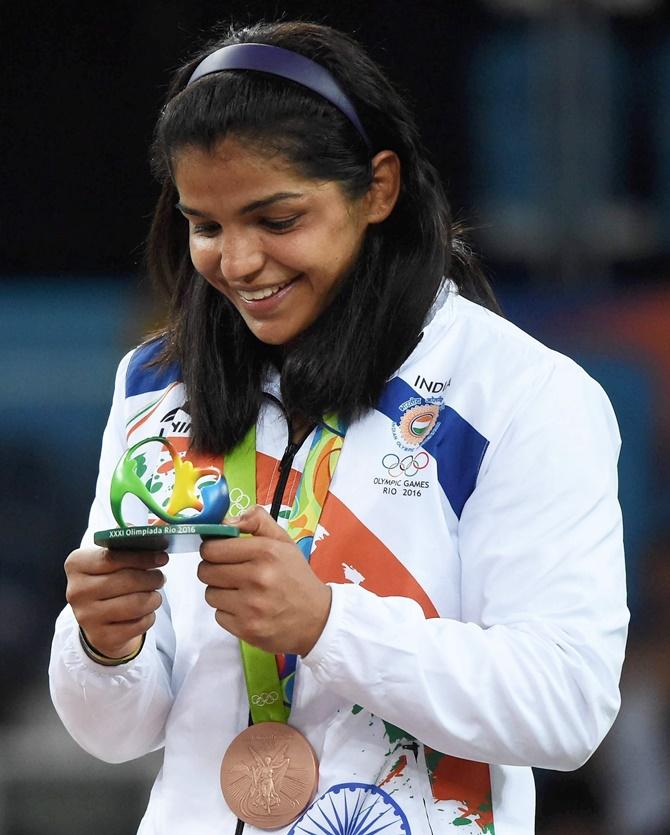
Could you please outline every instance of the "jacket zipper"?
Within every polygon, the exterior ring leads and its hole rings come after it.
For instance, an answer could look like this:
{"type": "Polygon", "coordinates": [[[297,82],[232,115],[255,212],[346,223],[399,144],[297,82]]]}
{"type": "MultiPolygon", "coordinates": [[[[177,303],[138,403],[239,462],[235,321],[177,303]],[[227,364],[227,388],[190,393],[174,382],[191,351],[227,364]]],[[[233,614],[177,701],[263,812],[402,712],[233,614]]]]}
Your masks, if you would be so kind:
{"type": "MultiPolygon", "coordinates": [[[[277,520],[281,506],[284,493],[295,455],[302,445],[304,439],[298,443],[289,440],[279,465],[279,478],[274,493],[270,513],[273,519],[277,520]]],[[[291,434],[291,429],[289,424],[289,439],[291,434]]]]}
{"type": "Polygon", "coordinates": [[[282,412],[286,420],[288,432],[288,441],[280,462],[279,467],[280,474],[279,479],[274,491],[270,514],[276,521],[280,510],[283,497],[293,461],[296,454],[304,442],[311,433],[311,429],[303,436],[299,442],[292,442],[293,430],[291,422],[282,402],[279,398],[269,392],[264,392],[265,397],[274,402],[282,412]]]}

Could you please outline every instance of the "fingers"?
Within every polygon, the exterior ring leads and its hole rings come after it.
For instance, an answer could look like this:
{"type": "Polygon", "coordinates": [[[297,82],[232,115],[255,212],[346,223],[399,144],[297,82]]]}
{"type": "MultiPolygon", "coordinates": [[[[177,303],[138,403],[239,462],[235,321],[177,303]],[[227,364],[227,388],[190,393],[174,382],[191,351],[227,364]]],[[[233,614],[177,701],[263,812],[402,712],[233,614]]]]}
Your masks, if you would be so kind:
{"type": "Polygon", "coordinates": [[[237,592],[208,589],[206,591],[206,600],[214,610],[214,617],[217,623],[230,633],[250,644],[269,651],[280,651],[270,649],[275,642],[281,642],[284,636],[277,636],[276,619],[268,613],[258,600],[256,604],[249,598],[243,604],[237,592]]]}
{"type": "Polygon", "coordinates": [[[260,536],[285,542],[293,542],[288,534],[272,517],[264,508],[259,505],[255,505],[238,517],[227,517],[224,523],[233,525],[239,528],[240,532],[250,534],[254,536],[260,536]]]}
{"type": "Polygon", "coordinates": [[[201,562],[197,571],[198,578],[205,586],[205,601],[213,608],[231,612],[243,609],[247,612],[250,619],[268,615],[270,610],[267,596],[274,586],[281,582],[281,578],[273,566],[262,562],[250,562],[223,566],[201,562]]]}
{"type": "Polygon", "coordinates": [[[207,586],[209,585],[231,589],[239,589],[253,578],[253,574],[250,575],[246,562],[226,565],[223,569],[219,564],[202,560],[197,569],[197,576],[200,581],[207,586]]]}
{"type": "Polygon", "coordinates": [[[67,601],[74,606],[84,600],[94,600],[99,601],[111,599],[133,593],[155,591],[163,587],[165,583],[165,577],[162,571],[156,569],[145,571],[134,569],[126,569],[110,575],[79,575],[76,579],[69,583],[66,592],[67,601]]]}
{"type": "Polygon", "coordinates": [[[203,560],[199,565],[197,571],[198,579],[210,589],[233,590],[250,594],[268,594],[283,583],[289,563],[297,560],[301,569],[311,572],[302,555],[290,539],[286,542],[255,537],[251,537],[244,540],[235,539],[231,540],[222,539],[202,544],[200,549],[203,560]]]}
{"type": "Polygon", "coordinates": [[[205,599],[209,606],[217,610],[231,614],[235,613],[240,606],[239,596],[237,590],[221,589],[216,587],[208,586],[205,590],[205,599]]]}
{"type": "Polygon", "coordinates": [[[227,631],[250,644],[270,652],[292,652],[303,654],[310,650],[322,632],[330,610],[331,590],[317,578],[298,547],[262,508],[255,508],[238,520],[240,530],[252,535],[243,538],[214,540],[204,543],[200,548],[203,559],[198,568],[198,577],[205,586],[205,601],[213,609],[216,622],[227,631]]]}
{"type": "Polygon", "coordinates": [[[122,624],[130,625],[151,615],[162,605],[162,597],[158,591],[153,592],[139,592],[107,600],[94,602],[83,611],[81,617],[78,621],[84,630],[101,626],[110,626],[122,624]]]}
{"type": "Polygon", "coordinates": [[[108,657],[123,657],[130,651],[129,643],[139,638],[155,623],[156,617],[155,613],[162,603],[162,597],[158,591],[137,592],[105,600],[94,600],[80,606],[73,606],[77,622],[84,631],[88,641],[96,650],[108,657]]]}
{"type": "Polygon", "coordinates": [[[94,629],[88,629],[80,625],[90,646],[100,653],[108,658],[121,658],[135,651],[141,644],[141,637],[154,625],[156,618],[155,612],[151,612],[145,616],[131,621],[98,626],[94,629]]]}
{"type": "Polygon", "coordinates": [[[162,597],[158,590],[163,587],[165,580],[163,573],[154,566],[167,563],[167,554],[160,552],[109,551],[104,548],[78,549],[70,554],[65,564],[67,577],[66,598],[90,644],[107,657],[123,657],[127,651],[155,622],[155,612],[162,603],[162,597]]]}
{"type": "Polygon", "coordinates": [[[213,608],[216,622],[225,630],[252,645],[269,652],[287,652],[305,655],[311,650],[322,633],[330,611],[332,591],[329,586],[319,584],[310,596],[308,610],[302,611],[277,600],[269,600],[260,593],[242,594],[238,591],[208,587],[205,593],[206,602],[213,608]]]}
{"type": "Polygon", "coordinates": [[[271,557],[281,554],[283,545],[288,544],[295,548],[294,543],[285,530],[260,506],[255,506],[238,517],[227,517],[224,522],[238,527],[241,533],[250,534],[250,536],[238,538],[214,538],[205,540],[200,548],[200,553],[204,561],[212,563],[240,563],[257,559],[260,553],[271,557]]]}
{"type": "Polygon", "coordinates": [[[109,658],[123,657],[136,648],[138,639],[155,623],[156,617],[155,613],[162,603],[162,597],[158,591],[135,593],[114,598],[110,600],[94,601],[85,606],[75,610],[75,616],[89,643],[96,651],[109,658]]]}
{"type": "Polygon", "coordinates": [[[113,550],[100,548],[91,548],[89,549],[78,549],[72,552],[66,560],[65,565],[66,574],[77,572],[96,575],[110,574],[128,568],[147,570],[166,565],[168,561],[167,552],[113,550]]]}

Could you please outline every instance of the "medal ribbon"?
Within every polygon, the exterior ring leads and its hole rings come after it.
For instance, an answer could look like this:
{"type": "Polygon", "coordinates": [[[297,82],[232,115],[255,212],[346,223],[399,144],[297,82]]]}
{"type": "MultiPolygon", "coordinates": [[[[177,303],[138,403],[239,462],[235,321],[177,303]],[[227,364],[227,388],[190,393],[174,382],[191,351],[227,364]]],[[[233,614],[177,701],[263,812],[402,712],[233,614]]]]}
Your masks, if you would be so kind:
{"type": "MultiPolygon", "coordinates": [[[[317,426],[289,518],[287,531],[308,561],[315,533],[342,448],[346,427],[335,414],[330,414],[317,426]]],[[[276,656],[240,641],[241,655],[251,714],[254,724],[267,721],[286,722],[289,718],[296,664],[296,655],[280,655],[276,656]]],[[[256,503],[256,429],[254,425],[240,444],[224,458],[224,473],[228,484],[231,501],[230,513],[234,514],[256,503]]]]}

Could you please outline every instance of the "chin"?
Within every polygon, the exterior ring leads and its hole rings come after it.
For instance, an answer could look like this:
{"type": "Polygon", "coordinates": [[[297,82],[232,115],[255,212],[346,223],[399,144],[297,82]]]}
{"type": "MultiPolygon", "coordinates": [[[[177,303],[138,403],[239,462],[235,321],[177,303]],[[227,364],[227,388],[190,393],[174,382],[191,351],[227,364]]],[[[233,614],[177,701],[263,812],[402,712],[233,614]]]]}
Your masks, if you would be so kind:
{"type": "Polygon", "coordinates": [[[296,338],[297,334],[293,332],[277,332],[269,329],[252,327],[250,329],[254,336],[261,342],[267,345],[279,347],[290,343],[296,338]]]}
{"type": "Polygon", "coordinates": [[[260,324],[256,322],[251,323],[247,321],[247,326],[257,339],[265,344],[275,346],[287,346],[294,342],[304,331],[308,329],[313,322],[310,321],[305,324],[289,327],[281,327],[273,326],[268,323],[260,324]]]}

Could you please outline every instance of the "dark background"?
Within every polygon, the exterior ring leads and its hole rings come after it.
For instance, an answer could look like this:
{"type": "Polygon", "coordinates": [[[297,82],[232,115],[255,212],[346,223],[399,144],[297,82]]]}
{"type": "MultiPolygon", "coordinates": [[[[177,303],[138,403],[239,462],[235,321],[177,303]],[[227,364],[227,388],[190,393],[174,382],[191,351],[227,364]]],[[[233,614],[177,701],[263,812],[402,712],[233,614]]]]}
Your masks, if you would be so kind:
{"type": "Polygon", "coordinates": [[[212,25],[279,17],[312,19],[344,29],[362,41],[411,101],[429,150],[443,175],[455,214],[467,222],[508,317],[552,346],[577,358],[605,387],[617,411],[624,442],[620,470],[632,616],[632,643],[624,681],[624,709],[609,739],[590,763],[574,775],[538,774],[538,830],[545,835],[582,832],[658,835],[669,831],[670,659],[668,649],[670,461],[670,13],[667,4],[650,0],[494,0],[487,2],[258,2],[0,2],[2,74],[0,241],[0,411],[3,478],[0,507],[10,524],[2,529],[0,584],[0,835],[133,832],[159,759],[116,767],[102,766],[77,750],[61,730],[48,700],[45,677],[52,623],[64,600],[63,558],[77,545],[86,522],[116,363],[159,316],[142,270],[142,248],[157,190],[149,174],[148,146],[171,72],[211,31],[212,25]]]}
{"type": "Polygon", "coordinates": [[[2,259],[6,271],[25,273],[64,271],[84,274],[134,271],[138,265],[139,253],[156,193],[147,171],[147,148],[170,73],[216,21],[245,23],[281,15],[317,19],[357,35],[411,96],[428,143],[462,203],[467,193],[467,127],[462,119],[464,76],[474,37],[491,25],[491,16],[475,4],[418,4],[412,8],[401,2],[339,2],[330,10],[318,3],[171,2],[118,0],[107,4],[62,3],[42,4],[31,2],[4,5],[3,32],[10,50],[9,75],[5,82],[6,112],[13,118],[6,136],[11,163],[7,175],[2,259]]]}
{"type": "MultiPolygon", "coordinates": [[[[395,0],[325,4],[311,2],[173,2],[117,0],[108,4],[28,1],[1,5],[5,68],[3,84],[3,134],[2,269],[10,274],[66,272],[84,275],[136,272],[156,191],[148,172],[147,149],[171,70],[209,33],[214,22],[243,22],[278,16],[311,18],[345,29],[360,39],[409,97],[427,143],[449,187],[455,211],[477,226],[490,223],[478,199],[493,187],[481,181],[492,164],[522,191],[538,163],[546,165],[541,177],[555,193],[563,189],[560,149],[533,147],[532,131],[571,143],[566,153],[595,159],[595,169],[614,156],[609,183],[596,185],[594,171],[579,184],[581,198],[597,186],[605,196],[648,206],[669,200],[659,194],[668,164],[657,113],[669,95],[657,66],[670,32],[669,15],[665,3],[613,2],[619,13],[605,13],[607,3],[481,2],[406,3],[395,0]],[[611,99],[599,130],[611,129],[606,137],[592,136],[592,150],[584,152],[586,122],[568,123],[588,116],[589,100],[611,99]],[[510,129],[519,137],[517,156],[504,150],[513,140],[510,129]],[[513,10],[524,6],[548,12],[529,14],[513,10]],[[647,11],[623,12],[629,5],[647,11]]],[[[637,276],[666,276],[670,250],[657,229],[658,240],[629,252],[615,252],[614,265],[622,275],[633,261],[637,276]]],[[[503,257],[496,246],[486,257],[505,282],[519,282],[528,269],[526,257],[503,257]]]]}

